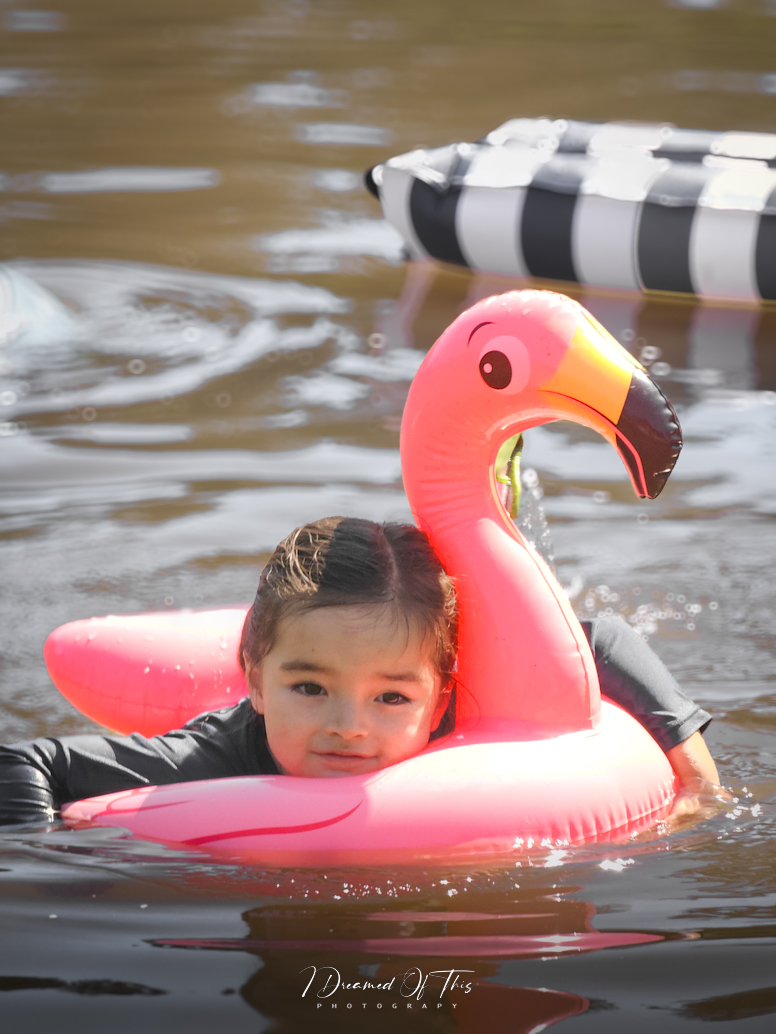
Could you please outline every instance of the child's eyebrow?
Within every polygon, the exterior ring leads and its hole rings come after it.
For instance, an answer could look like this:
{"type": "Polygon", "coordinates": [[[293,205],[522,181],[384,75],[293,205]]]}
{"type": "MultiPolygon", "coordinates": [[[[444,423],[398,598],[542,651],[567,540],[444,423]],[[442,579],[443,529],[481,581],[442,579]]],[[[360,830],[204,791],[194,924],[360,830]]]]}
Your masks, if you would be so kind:
{"type": "Polygon", "coordinates": [[[293,660],[285,662],[280,665],[280,670],[287,671],[313,672],[316,673],[331,673],[331,668],[311,662],[293,660]]]}
{"type": "MultiPolygon", "coordinates": [[[[299,660],[292,660],[280,664],[280,670],[285,671],[331,674],[333,669],[312,662],[299,660]]],[[[420,674],[413,670],[396,673],[388,673],[376,672],[376,678],[387,681],[406,683],[415,683],[421,680],[420,674]]]]}

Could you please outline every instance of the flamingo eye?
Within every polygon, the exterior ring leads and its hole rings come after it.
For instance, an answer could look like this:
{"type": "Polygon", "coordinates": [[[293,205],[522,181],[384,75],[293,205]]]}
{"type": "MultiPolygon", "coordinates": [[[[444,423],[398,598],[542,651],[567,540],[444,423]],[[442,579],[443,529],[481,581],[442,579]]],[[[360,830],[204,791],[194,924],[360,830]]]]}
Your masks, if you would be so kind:
{"type": "Polygon", "coordinates": [[[505,354],[499,351],[489,351],[480,360],[479,367],[482,378],[489,387],[496,389],[504,389],[510,384],[512,377],[512,368],[509,360],[505,354]]]}

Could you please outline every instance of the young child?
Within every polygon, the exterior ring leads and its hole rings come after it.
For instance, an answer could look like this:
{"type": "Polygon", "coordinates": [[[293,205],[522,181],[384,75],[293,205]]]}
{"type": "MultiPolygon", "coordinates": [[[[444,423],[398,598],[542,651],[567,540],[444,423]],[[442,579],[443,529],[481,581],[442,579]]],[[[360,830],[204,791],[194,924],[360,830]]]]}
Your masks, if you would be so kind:
{"type": "MultiPolygon", "coordinates": [[[[300,527],[278,546],[261,575],[256,599],[245,620],[239,654],[251,695],[235,706],[199,716],[182,729],[155,737],[86,735],[42,739],[0,748],[0,824],[53,820],[57,809],[67,801],[139,786],[252,774],[333,777],[374,771],[408,758],[454,727],[457,609],[454,584],[440,564],[425,535],[413,526],[334,517],[300,527]]],[[[617,618],[582,622],[591,644],[603,692],[635,715],[664,749],[685,790],[678,811],[693,811],[693,794],[719,782],[716,769],[701,736],[711,717],[683,694],[667,670],[636,633],[617,618]]]]}

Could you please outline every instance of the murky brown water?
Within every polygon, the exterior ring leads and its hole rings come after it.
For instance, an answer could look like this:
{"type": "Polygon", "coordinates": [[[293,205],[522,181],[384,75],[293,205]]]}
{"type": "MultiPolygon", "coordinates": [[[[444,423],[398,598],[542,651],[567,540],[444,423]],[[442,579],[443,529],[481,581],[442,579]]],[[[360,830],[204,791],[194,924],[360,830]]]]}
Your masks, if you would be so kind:
{"type": "MultiPolygon", "coordinates": [[[[231,602],[251,598],[265,553],[296,523],[334,512],[390,519],[408,513],[398,474],[398,429],[406,390],[423,352],[464,306],[512,282],[402,263],[397,241],[358,179],[366,166],[416,145],[475,139],[513,115],[660,120],[708,128],[776,131],[776,6],[769,0],[676,6],[659,2],[390,3],[233,0],[94,3],[61,0],[55,10],[0,5],[0,298],[6,306],[0,348],[0,547],[3,581],[1,739],[92,729],[51,687],[40,656],[45,635],[61,622],[94,614],[231,602]]],[[[523,860],[520,868],[426,873],[266,873],[210,864],[99,832],[13,832],[0,837],[0,1013],[4,1030],[215,1030],[536,1030],[556,1020],[582,1031],[670,1030],[706,1020],[725,1030],[771,1031],[776,1004],[772,961],[776,926],[773,583],[776,399],[776,311],[589,291],[580,298],[652,370],[679,410],[687,443],[669,487],[654,505],[635,502],[615,453],[591,434],[561,424],[531,434],[524,462],[538,474],[558,571],[581,613],[625,608],[694,696],[717,716],[708,737],[726,782],[739,790],[740,807],[657,843],[523,860]],[[465,969],[471,992],[432,980],[421,999],[402,973],[465,969]],[[392,990],[344,991],[314,1000],[330,966],[347,981],[395,982],[392,990]],[[313,965],[319,981],[303,999],[313,965]]],[[[529,499],[535,535],[543,531],[537,499],[529,499]]]]}

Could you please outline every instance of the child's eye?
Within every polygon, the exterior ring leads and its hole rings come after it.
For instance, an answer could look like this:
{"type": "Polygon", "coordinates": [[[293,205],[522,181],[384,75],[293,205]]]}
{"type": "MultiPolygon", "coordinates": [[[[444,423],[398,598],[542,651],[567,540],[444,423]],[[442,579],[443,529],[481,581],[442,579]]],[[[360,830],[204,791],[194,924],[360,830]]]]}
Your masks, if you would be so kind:
{"type": "Polygon", "coordinates": [[[390,705],[396,705],[408,702],[408,698],[404,695],[395,691],[388,691],[378,696],[377,701],[390,705]]]}
{"type": "Polygon", "coordinates": [[[325,695],[325,689],[319,684],[311,682],[296,683],[291,687],[293,691],[308,697],[315,697],[325,695]]]}

